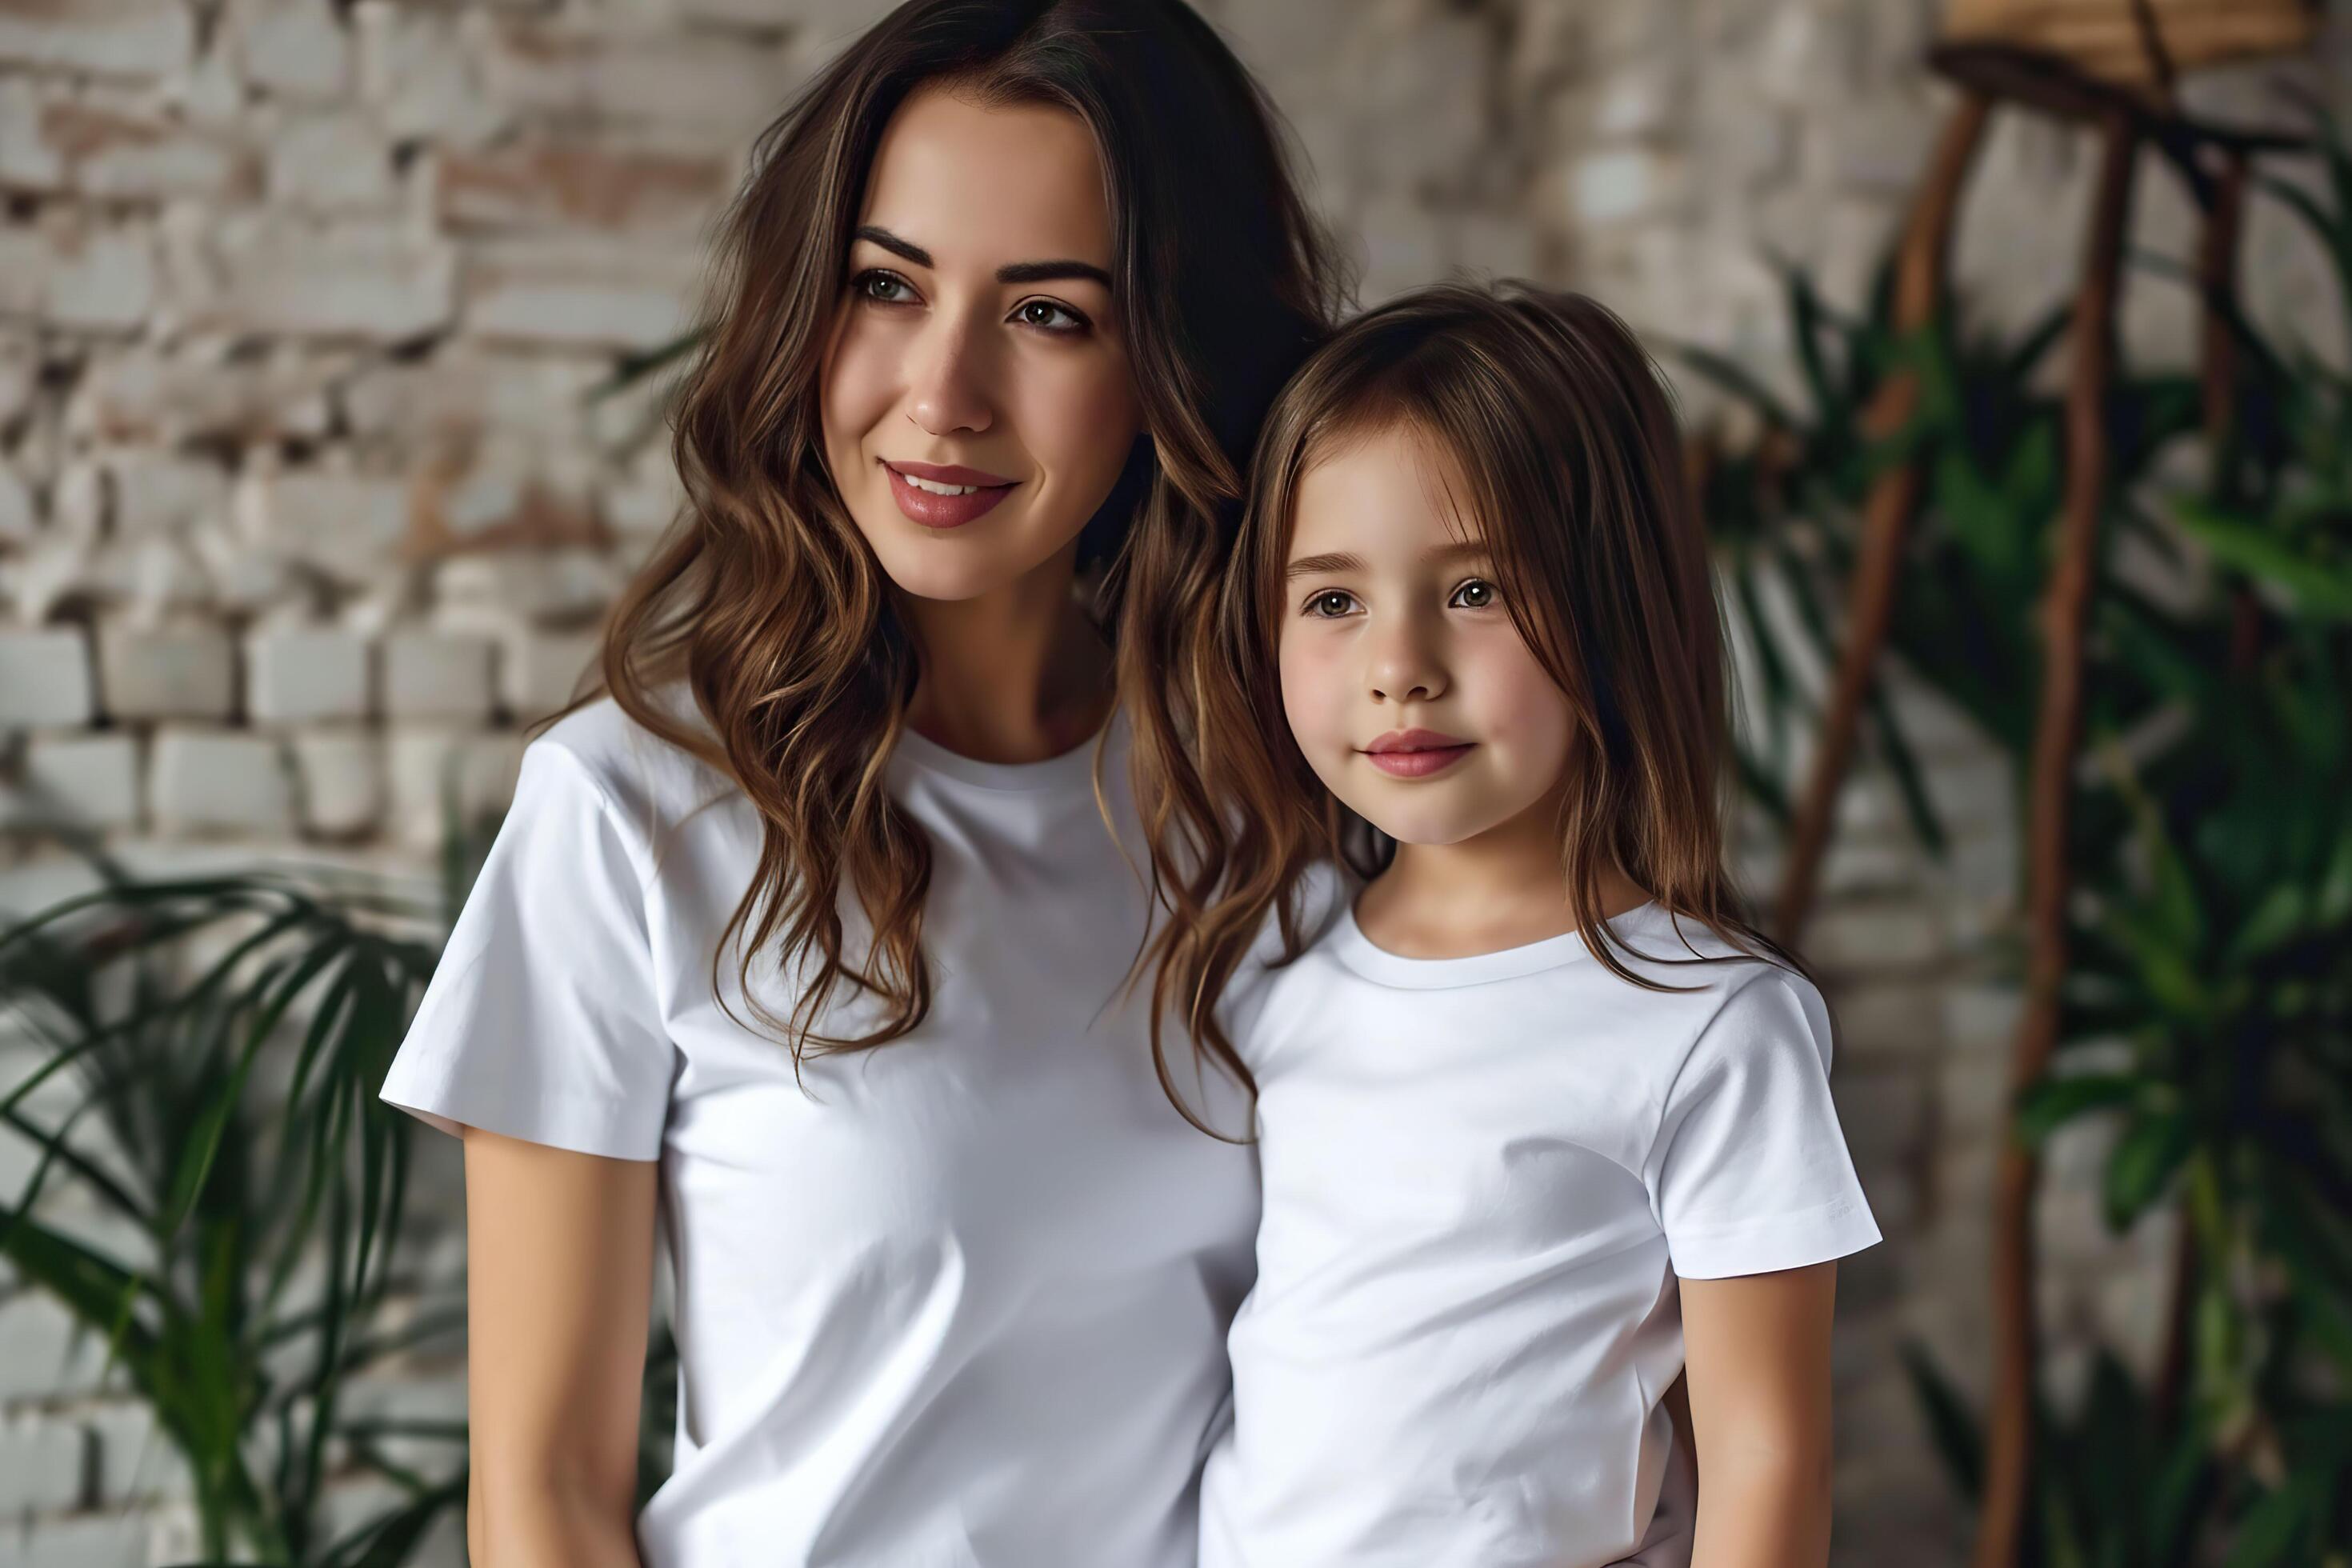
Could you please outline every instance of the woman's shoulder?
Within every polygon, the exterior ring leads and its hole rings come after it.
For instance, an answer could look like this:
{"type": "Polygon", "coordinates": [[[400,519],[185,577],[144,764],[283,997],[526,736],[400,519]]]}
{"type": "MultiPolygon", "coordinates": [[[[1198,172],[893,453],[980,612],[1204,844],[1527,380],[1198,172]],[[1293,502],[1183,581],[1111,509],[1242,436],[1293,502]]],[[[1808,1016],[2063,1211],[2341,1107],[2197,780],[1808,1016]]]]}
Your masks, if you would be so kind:
{"type": "MultiPolygon", "coordinates": [[[[734,783],[717,767],[640,719],[607,692],[563,715],[532,739],[524,752],[528,763],[535,754],[562,762],[553,768],[526,768],[527,777],[570,776],[588,785],[644,845],[656,845],[688,817],[737,791],[734,783]]],[[[681,682],[648,692],[656,715],[689,737],[715,742],[714,733],[681,682]]]]}

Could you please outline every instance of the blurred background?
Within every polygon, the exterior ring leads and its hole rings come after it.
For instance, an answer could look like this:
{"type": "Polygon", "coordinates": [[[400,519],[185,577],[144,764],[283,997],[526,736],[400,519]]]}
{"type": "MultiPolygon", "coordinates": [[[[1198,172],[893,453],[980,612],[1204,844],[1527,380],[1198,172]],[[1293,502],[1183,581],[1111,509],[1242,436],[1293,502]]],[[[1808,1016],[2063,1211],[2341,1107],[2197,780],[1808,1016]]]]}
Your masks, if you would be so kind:
{"type": "MultiPolygon", "coordinates": [[[[1356,248],[1365,304],[1463,268],[1589,290],[1629,317],[1677,384],[1715,535],[1743,690],[1741,870],[1760,908],[1822,970],[1842,1024],[1833,1085],[1885,1242],[1841,1269],[1836,1561],[1932,1564],[2352,1563],[2352,621],[2351,23],[2287,0],[1205,0],[1296,128],[1321,209],[1356,248]]],[[[782,98],[882,7],[840,0],[0,0],[0,1564],[452,1563],[463,1559],[462,1232],[456,1142],[412,1132],[373,1092],[513,774],[525,725],[572,691],[605,604],[676,509],[662,400],[697,295],[704,233],[782,98]]],[[[649,1362],[645,1486],[667,1463],[666,1342],[649,1362]]]]}

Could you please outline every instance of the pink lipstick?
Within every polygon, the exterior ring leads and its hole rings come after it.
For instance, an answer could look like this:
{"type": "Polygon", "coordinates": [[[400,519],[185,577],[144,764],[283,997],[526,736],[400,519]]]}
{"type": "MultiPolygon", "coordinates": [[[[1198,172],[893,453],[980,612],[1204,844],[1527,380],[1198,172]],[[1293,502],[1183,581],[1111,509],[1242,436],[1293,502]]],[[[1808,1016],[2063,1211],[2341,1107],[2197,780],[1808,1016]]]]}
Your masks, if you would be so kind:
{"type": "Polygon", "coordinates": [[[885,459],[883,465],[889,477],[894,499],[903,514],[919,524],[938,529],[959,527],[986,514],[1006,497],[1017,482],[994,474],[958,465],[939,465],[885,459]]]}

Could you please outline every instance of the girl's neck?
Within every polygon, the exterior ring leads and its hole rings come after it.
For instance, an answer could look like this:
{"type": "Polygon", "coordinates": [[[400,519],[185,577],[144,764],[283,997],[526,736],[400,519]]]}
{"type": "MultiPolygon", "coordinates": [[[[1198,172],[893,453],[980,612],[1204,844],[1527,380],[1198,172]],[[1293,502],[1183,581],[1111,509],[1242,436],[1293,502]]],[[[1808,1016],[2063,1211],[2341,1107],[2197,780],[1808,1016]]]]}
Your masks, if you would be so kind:
{"type": "Polygon", "coordinates": [[[1100,729],[1113,704],[1115,683],[1111,650],[1073,595],[1075,542],[1056,557],[996,593],[964,601],[901,599],[919,652],[921,672],[906,716],[910,729],[949,750],[978,761],[1009,763],[1040,761],[1069,752],[1100,729]]]}
{"type": "MultiPolygon", "coordinates": [[[[1448,845],[1400,844],[1391,865],[1365,889],[1357,910],[1358,925],[1377,946],[1402,956],[1423,958],[1466,957],[1550,939],[1578,929],[1569,904],[1558,822],[1560,801],[1555,792],[1517,816],[1469,839],[1448,845]]],[[[1648,893],[1612,866],[1601,877],[1601,911],[1611,920],[1647,900],[1648,893]]]]}

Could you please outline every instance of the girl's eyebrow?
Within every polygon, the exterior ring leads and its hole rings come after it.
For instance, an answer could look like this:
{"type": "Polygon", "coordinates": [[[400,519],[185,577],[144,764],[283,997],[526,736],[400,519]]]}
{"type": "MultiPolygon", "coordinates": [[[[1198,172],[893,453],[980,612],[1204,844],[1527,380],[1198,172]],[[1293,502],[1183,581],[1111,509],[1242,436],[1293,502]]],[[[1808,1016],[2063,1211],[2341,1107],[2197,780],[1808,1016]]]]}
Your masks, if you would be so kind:
{"type": "MultiPolygon", "coordinates": [[[[1339,552],[1302,557],[1290,563],[1286,571],[1285,581],[1303,575],[1328,573],[1361,572],[1365,565],[1362,558],[1351,552],[1339,552]]],[[[1423,559],[1437,563],[1486,559],[1488,552],[1482,541],[1466,541],[1434,546],[1423,552],[1423,559]]]]}
{"type": "Polygon", "coordinates": [[[1296,559],[1287,565],[1285,581],[1303,575],[1360,570],[1363,564],[1360,557],[1349,552],[1328,552],[1296,559]]]}
{"type": "MultiPolygon", "coordinates": [[[[1008,264],[996,269],[995,280],[1004,283],[1027,283],[1075,279],[1095,281],[1108,290],[1114,286],[1108,271],[1090,263],[1074,259],[1057,259],[1008,264]]],[[[935,265],[931,253],[882,227],[868,225],[858,227],[852,237],[867,240],[913,264],[929,269],[935,265]]]]}

